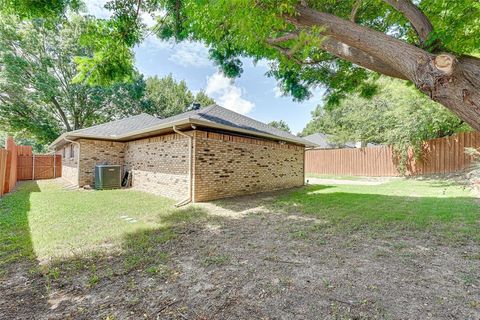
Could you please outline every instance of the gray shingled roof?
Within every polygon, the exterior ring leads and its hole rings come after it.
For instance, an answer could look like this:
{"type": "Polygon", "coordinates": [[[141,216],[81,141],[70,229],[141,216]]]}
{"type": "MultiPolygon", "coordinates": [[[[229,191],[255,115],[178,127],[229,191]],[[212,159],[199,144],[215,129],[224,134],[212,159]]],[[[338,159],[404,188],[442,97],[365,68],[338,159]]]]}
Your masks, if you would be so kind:
{"type": "MultiPolygon", "coordinates": [[[[163,119],[160,119],[147,114],[143,114],[87,128],[66,133],[62,137],[72,137],[76,138],[83,137],[94,137],[100,139],[108,139],[113,140],[117,137],[121,136],[125,139],[125,136],[137,134],[138,131],[147,132],[150,128],[153,132],[163,126],[172,125],[179,122],[184,121],[195,123],[196,121],[205,126],[211,124],[213,128],[216,125],[226,126],[228,130],[234,131],[245,130],[250,134],[255,135],[265,135],[274,136],[281,140],[291,141],[310,146],[312,143],[289,133],[278,129],[253,119],[216,105],[212,105],[202,109],[189,111],[178,115],[163,119]]],[[[61,137],[52,144],[52,146],[58,143],[61,137]]]]}
{"type": "Polygon", "coordinates": [[[317,145],[317,148],[325,149],[344,148],[355,148],[355,143],[353,142],[349,142],[343,145],[330,142],[329,139],[329,135],[321,133],[317,133],[310,135],[309,135],[302,138],[313,143],[317,145]]]}
{"type": "Polygon", "coordinates": [[[94,126],[82,129],[69,132],[68,134],[83,135],[87,136],[104,137],[110,139],[114,137],[126,134],[146,128],[151,127],[157,124],[163,120],[156,117],[143,113],[138,115],[94,126]]]}
{"type": "MultiPolygon", "coordinates": [[[[354,142],[348,142],[344,144],[339,144],[331,142],[330,141],[330,136],[326,134],[320,133],[316,133],[302,138],[313,143],[317,145],[316,148],[326,149],[343,148],[356,148],[358,143],[354,142]]],[[[367,147],[375,147],[380,146],[379,144],[369,143],[368,142],[367,147]]]]}
{"type": "Polygon", "coordinates": [[[296,136],[282,130],[278,129],[256,120],[216,105],[211,106],[203,109],[197,110],[190,116],[190,119],[196,119],[218,124],[225,125],[231,127],[250,131],[253,133],[267,134],[282,138],[293,140],[298,140],[299,143],[305,144],[307,142],[296,136]]]}

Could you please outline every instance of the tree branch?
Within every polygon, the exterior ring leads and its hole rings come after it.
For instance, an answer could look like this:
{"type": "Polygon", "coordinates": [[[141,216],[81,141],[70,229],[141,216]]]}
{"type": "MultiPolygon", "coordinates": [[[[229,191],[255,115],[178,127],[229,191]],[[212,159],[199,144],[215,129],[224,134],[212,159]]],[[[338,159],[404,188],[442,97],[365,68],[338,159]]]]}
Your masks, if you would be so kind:
{"type": "Polygon", "coordinates": [[[138,0],[137,3],[136,17],[136,21],[138,19],[140,11],[142,0],[138,0]]]}
{"type": "MultiPolygon", "coordinates": [[[[406,77],[402,74],[389,66],[382,61],[370,55],[363,51],[339,41],[333,37],[328,36],[321,40],[320,48],[336,56],[373,71],[392,77],[406,80],[406,77]]],[[[295,39],[298,37],[298,33],[288,33],[288,34],[275,38],[267,39],[267,43],[268,43],[283,54],[285,54],[288,58],[293,59],[291,52],[286,48],[278,46],[279,43],[295,39]]],[[[311,64],[311,62],[294,60],[300,64],[311,64]]]]}
{"type": "Polygon", "coordinates": [[[411,24],[414,29],[419,37],[422,45],[428,40],[429,34],[433,31],[433,27],[430,21],[420,9],[414,4],[409,0],[382,0],[389,4],[404,15],[411,24]]]}
{"type": "Polygon", "coordinates": [[[407,80],[407,79],[404,75],[381,60],[361,50],[339,41],[333,37],[326,37],[321,44],[321,48],[326,51],[340,58],[351,62],[367,69],[392,77],[400,79],[407,80]]]}
{"type": "Polygon", "coordinates": [[[288,33],[284,35],[276,38],[273,38],[267,39],[267,43],[271,44],[275,44],[291,40],[297,39],[298,37],[298,33],[288,33]]]}
{"type": "Polygon", "coordinates": [[[53,104],[59,113],[63,122],[64,123],[67,130],[68,131],[72,131],[71,127],[65,114],[63,110],[58,102],[55,97],[52,97],[51,100],[53,104]]]}
{"type": "Polygon", "coordinates": [[[426,51],[383,33],[338,17],[334,15],[317,11],[313,9],[302,6],[297,6],[297,15],[287,17],[288,20],[295,25],[302,28],[307,27],[320,26],[324,29],[323,34],[331,36],[337,40],[351,47],[355,48],[376,59],[405,77],[413,81],[416,77],[417,67],[419,63],[423,63],[434,57],[426,51]]]}
{"type": "Polygon", "coordinates": [[[352,10],[350,16],[350,21],[355,22],[356,15],[358,10],[359,9],[361,4],[361,0],[357,0],[352,8],[352,10]]]}

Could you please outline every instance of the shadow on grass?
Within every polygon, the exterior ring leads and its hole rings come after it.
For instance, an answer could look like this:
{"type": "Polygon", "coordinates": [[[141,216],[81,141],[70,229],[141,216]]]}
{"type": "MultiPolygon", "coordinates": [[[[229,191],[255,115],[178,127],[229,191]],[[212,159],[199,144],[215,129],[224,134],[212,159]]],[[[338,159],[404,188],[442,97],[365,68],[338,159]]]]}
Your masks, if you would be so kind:
{"type": "MultiPolygon", "coordinates": [[[[291,194],[293,192],[302,192],[306,187],[294,187],[292,188],[284,189],[268,192],[257,193],[248,195],[233,197],[212,201],[213,204],[222,208],[236,212],[240,212],[248,210],[252,210],[257,209],[261,207],[270,208],[272,203],[276,201],[277,198],[291,194]]],[[[335,186],[315,185],[320,189],[336,188],[335,186]]]]}
{"type": "MultiPolygon", "coordinates": [[[[2,257],[9,257],[8,262],[12,275],[24,277],[15,282],[2,282],[0,318],[46,318],[56,316],[60,318],[100,318],[104,319],[139,318],[148,310],[160,313],[175,302],[161,300],[150,292],[161,293],[168,289],[168,283],[173,283],[180,272],[184,272],[184,277],[191,277],[190,270],[176,270],[175,259],[177,254],[182,255],[181,237],[195,239],[197,231],[211,221],[208,212],[201,207],[191,206],[172,210],[160,217],[161,223],[159,227],[123,234],[119,251],[95,253],[54,260],[41,268],[41,272],[29,272],[37,267],[28,224],[29,200],[30,194],[39,190],[35,183],[24,185],[15,193],[2,201],[2,240],[9,238],[11,249],[2,249],[2,257]],[[21,264],[20,260],[28,260],[30,264],[21,264]]],[[[214,203],[234,211],[241,211],[261,206],[281,212],[305,213],[328,222],[310,230],[319,234],[324,232],[379,231],[387,235],[396,230],[415,230],[447,232],[478,239],[479,209],[472,198],[460,197],[454,198],[397,196],[351,192],[341,192],[341,187],[319,185],[218,201],[214,203]]],[[[180,299],[198,294],[197,299],[206,305],[219,296],[201,295],[208,290],[198,287],[176,291],[173,295],[180,299]]],[[[204,249],[208,253],[204,263],[222,265],[228,257],[208,246],[206,240],[204,249]]],[[[250,242],[253,249],[257,241],[261,241],[260,233],[243,239],[242,242],[250,242]]],[[[192,265],[199,262],[188,254],[182,258],[192,265]]],[[[261,267],[258,272],[268,273],[268,269],[261,267]]],[[[215,237],[217,233],[207,231],[209,237],[215,237]]],[[[234,226],[244,222],[237,219],[234,226]]],[[[191,319],[196,316],[190,312],[191,319]]]]}
{"type": "MultiPolygon", "coordinates": [[[[37,182],[28,182],[19,184],[17,190],[0,200],[0,271],[0,319],[28,319],[48,317],[57,312],[92,318],[100,316],[100,310],[92,310],[87,306],[77,309],[76,302],[71,300],[71,296],[86,296],[105,278],[111,285],[118,279],[122,279],[116,288],[112,288],[107,294],[116,294],[116,289],[120,288],[124,289],[130,285],[123,281],[129,273],[136,272],[157,279],[166,279],[172,275],[172,269],[169,265],[171,256],[172,242],[176,240],[183,229],[206,221],[207,210],[193,206],[169,210],[167,214],[160,217],[161,221],[156,228],[124,233],[118,247],[110,251],[106,250],[86,252],[66,258],[52,258],[39,264],[34,248],[29,222],[31,207],[31,193],[40,191],[37,182]]],[[[127,305],[122,314],[129,314],[127,305]]],[[[48,233],[56,230],[43,230],[48,233]]],[[[68,197],[68,191],[64,196],[68,197]]],[[[105,318],[111,315],[105,314],[105,318]]]]}
{"type": "MultiPolygon", "coordinates": [[[[376,186],[365,187],[368,192],[362,193],[362,186],[312,185],[303,187],[262,194],[226,199],[214,202],[220,207],[238,212],[255,209],[262,207],[277,213],[302,213],[310,215],[325,222],[322,228],[321,232],[337,233],[359,231],[385,236],[394,231],[430,232],[433,238],[437,236],[462,242],[467,241],[473,241],[480,242],[480,207],[475,198],[464,196],[446,196],[437,192],[439,196],[423,195],[420,190],[417,195],[389,195],[381,194],[381,190],[376,193],[376,186]]],[[[444,183],[433,180],[427,187],[442,187],[446,188],[459,185],[448,181],[444,183]]],[[[407,193],[417,193],[417,190],[405,188],[402,192],[407,193]]],[[[389,192],[395,192],[395,188],[390,187],[389,192]]]]}
{"type": "Polygon", "coordinates": [[[359,230],[385,235],[393,231],[419,231],[428,232],[435,236],[450,238],[455,241],[472,241],[480,242],[480,207],[474,198],[462,196],[411,196],[389,195],[370,193],[346,192],[341,189],[337,192],[330,189],[336,186],[308,186],[279,197],[269,205],[274,210],[289,212],[300,212],[311,215],[326,222],[325,228],[335,232],[348,232],[359,230]]]}
{"type": "Polygon", "coordinates": [[[468,179],[466,178],[465,174],[460,174],[455,173],[451,174],[434,174],[411,176],[407,176],[403,178],[411,181],[421,181],[428,182],[430,186],[435,187],[450,187],[454,186],[463,187],[469,187],[470,183],[468,179]]]}
{"type": "Polygon", "coordinates": [[[30,197],[33,192],[41,192],[36,182],[22,182],[17,185],[16,190],[0,199],[0,319],[9,319],[19,316],[15,313],[9,313],[9,310],[20,310],[25,307],[25,301],[28,300],[28,305],[21,317],[28,318],[35,318],[37,310],[46,310],[45,289],[43,281],[39,275],[31,238],[29,225],[28,214],[30,210],[30,197]]]}

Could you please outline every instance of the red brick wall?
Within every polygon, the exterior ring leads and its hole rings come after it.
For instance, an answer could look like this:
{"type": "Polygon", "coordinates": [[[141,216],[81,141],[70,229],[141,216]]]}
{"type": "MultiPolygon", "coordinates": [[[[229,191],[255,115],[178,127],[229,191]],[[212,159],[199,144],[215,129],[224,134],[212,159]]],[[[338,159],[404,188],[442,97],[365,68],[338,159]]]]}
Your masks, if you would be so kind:
{"type": "Polygon", "coordinates": [[[188,139],[178,134],[168,134],[160,136],[128,142],[125,154],[125,163],[128,170],[132,170],[132,186],[136,189],[153,193],[179,200],[184,199],[188,196],[188,166],[189,160],[188,143],[188,139]]]}
{"type": "Polygon", "coordinates": [[[194,146],[195,150],[194,165],[194,201],[205,201],[228,197],[270,191],[304,185],[304,147],[291,144],[282,144],[272,141],[199,131],[195,131],[195,139],[194,146]]]}

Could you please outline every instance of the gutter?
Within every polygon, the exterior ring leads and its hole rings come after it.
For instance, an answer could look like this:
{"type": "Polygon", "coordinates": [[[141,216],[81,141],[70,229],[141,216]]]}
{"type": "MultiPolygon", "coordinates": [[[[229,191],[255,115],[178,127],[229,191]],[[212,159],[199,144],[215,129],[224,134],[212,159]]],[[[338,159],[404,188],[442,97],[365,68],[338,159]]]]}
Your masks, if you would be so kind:
{"type": "Polygon", "coordinates": [[[175,204],[175,207],[179,207],[187,204],[191,202],[192,202],[192,181],[193,183],[192,174],[192,166],[193,162],[192,160],[193,152],[192,154],[193,137],[181,131],[180,132],[174,124],[172,128],[175,133],[181,134],[179,135],[186,137],[188,140],[189,157],[188,172],[188,197],[185,199],[175,204]]]}

